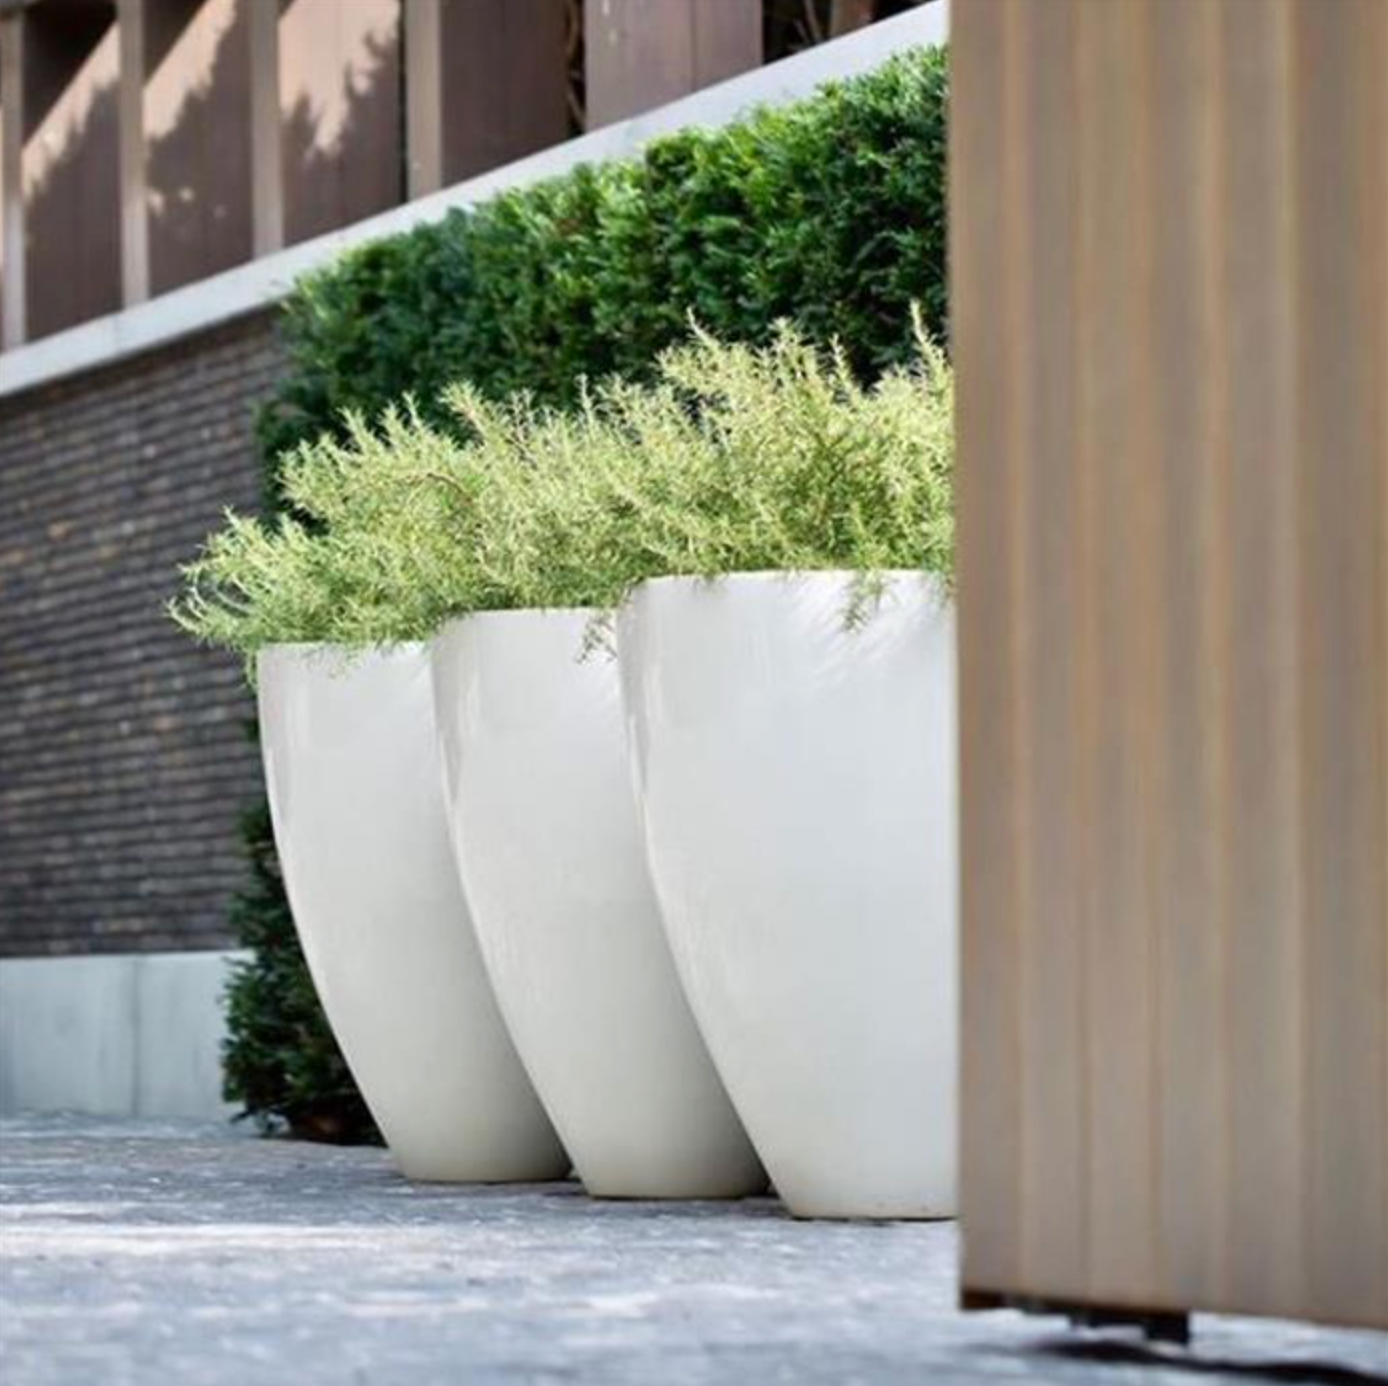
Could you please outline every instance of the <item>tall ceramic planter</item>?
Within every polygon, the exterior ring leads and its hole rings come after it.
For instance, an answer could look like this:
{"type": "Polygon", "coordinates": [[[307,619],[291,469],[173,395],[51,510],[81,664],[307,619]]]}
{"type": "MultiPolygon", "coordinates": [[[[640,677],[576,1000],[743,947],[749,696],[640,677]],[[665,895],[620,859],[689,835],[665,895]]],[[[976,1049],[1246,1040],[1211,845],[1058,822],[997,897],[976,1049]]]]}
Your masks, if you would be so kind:
{"type": "Polygon", "coordinates": [[[716,580],[662,579],[640,587],[618,621],[622,676],[651,868],[680,977],[724,1081],[783,1200],[799,1216],[942,1217],[955,1211],[957,867],[955,647],[952,609],[937,583],[918,574],[893,575],[875,615],[858,629],[844,629],[849,574],[738,575],[716,580]]]}
{"type": "Polygon", "coordinates": [[[449,848],[440,783],[426,648],[418,645],[352,658],[322,647],[279,646],[261,654],[258,671],[261,736],[274,830],[292,911],[319,996],[351,1070],[403,1172],[411,1178],[460,1181],[538,1180],[564,1177],[569,1162],[524,1072],[498,1011],[473,934],[449,848]]]}
{"type": "Polygon", "coordinates": [[[458,620],[434,640],[434,685],[450,822],[457,858],[489,974],[518,1050],[589,1191],[604,1197],[731,1197],[765,1188],[765,1175],[715,1072],[679,986],[645,866],[626,756],[617,669],[609,656],[579,657],[589,612],[572,610],[486,613],[458,620]]]}

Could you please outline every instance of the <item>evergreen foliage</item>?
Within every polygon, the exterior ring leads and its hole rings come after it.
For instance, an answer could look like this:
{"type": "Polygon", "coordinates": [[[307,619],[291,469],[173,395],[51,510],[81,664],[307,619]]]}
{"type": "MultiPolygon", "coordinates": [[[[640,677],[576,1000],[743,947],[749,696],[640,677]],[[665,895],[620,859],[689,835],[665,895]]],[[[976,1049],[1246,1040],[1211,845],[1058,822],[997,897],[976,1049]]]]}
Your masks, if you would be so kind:
{"type": "Polygon", "coordinates": [[[653,141],[637,159],[587,167],[346,254],[331,267],[302,281],[286,304],[283,329],[291,360],[279,391],[259,419],[272,494],[278,491],[278,458],[293,445],[339,427],[347,410],[372,417],[409,393],[437,426],[451,423],[440,402],[445,386],[464,378],[491,399],[522,390],[543,403],[572,403],[579,378],[646,377],[658,352],[684,337],[689,314],[722,339],[765,342],[773,322],[788,318],[817,343],[838,340],[855,370],[866,379],[909,357],[908,308],[918,303],[932,337],[944,341],[947,331],[945,166],[947,142],[947,61],[944,49],[924,49],[900,56],[870,74],[826,86],[806,101],[761,110],[723,130],[682,132],[653,141]]]}
{"type": "Polygon", "coordinates": [[[230,922],[242,947],[251,951],[251,957],[234,965],[227,992],[229,1040],[224,1052],[224,1094],[268,1132],[280,1126],[303,1138],[354,1143],[378,1140],[375,1127],[323,1015],[296,938],[274,847],[268,807],[262,800],[244,815],[241,830],[250,879],[232,903],[230,922]]]}

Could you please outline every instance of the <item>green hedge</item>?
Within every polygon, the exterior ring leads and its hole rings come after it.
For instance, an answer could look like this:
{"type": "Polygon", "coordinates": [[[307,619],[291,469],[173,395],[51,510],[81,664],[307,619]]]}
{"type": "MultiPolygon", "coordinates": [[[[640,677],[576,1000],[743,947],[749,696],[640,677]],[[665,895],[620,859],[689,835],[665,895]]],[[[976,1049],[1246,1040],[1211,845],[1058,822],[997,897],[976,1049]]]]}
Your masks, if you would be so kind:
{"type": "Polygon", "coordinates": [[[902,55],[868,76],[828,86],[802,103],[757,112],[742,123],[714,132],[692,131],[658,139],[637,160],[582,168],[400,236],[353,250],[328,269],[304,280],[286,305],[283,326],[290,369],[259,424],[267,460],[283,449],[334,427],[347,407],[372,413],[408,392],[430,410],[445,384],[465,376],[491,396],[523,388],[545,401],[564,402],[581,376],[645,373],[657,351],[685,332],[689,312],[724,339],[762,340],[777,317],[790,317],[815,341],[836,335],[867,377],[910,354],[909,304],[920,302],[930,330],[943,339],[946,323],[946,236],[945,189],[947,66],[944,49],[902,55]]]}
{"type": "MultiPolygon", "coordinates": [[[[721,131],[682,133],[653,142],[637,160],[590,167],[355,251],[295,287],[281,321],[290,360],[279,388],[258,420],[270,505],[280,503],[276,457],[288,447],[338,427],[344,409],[372,414],[409,392],[436,423],[449,423],[436,404],[443,385],[465,376],[490,396],[524,388],[546,403],[570,399],[579,376],[644,375],[658,351],[685,333],[690,312],[725,339],[764,340],[777,317],[790,317],[814,341],[837,337],[865,378],[912,354],[909,307],[919,302],[929,329],[943,341],[946,327],[946,55],[939,49],[906,54],[869,75],[829,86],[802,103],[764,111],[721,131]]],[[[237,905],[236,928],[255,958],[237,973],[231,992],[226,1095],[260,1118],[282,1117],[298,1133],[353,1140],[370,1135],[371,1125],[321,1014],[291,926],[261,809],[248,822],[253,883],[237,905]]]]}
{"type": "Polygon", "coordinates": [[[242,946],[252,952],[249,960],[235,964],[228,988],[228,1039],[224,1056],[224,1094],[267,1130],[279,1123],[300,1138],[355,1143],[378,1140],[373,1122],[323,1016],[297,940],[274,847],[268,806],[263,800],[245,813],[240,829],[250,877],[231,905],[231,924],[242,946]]]}

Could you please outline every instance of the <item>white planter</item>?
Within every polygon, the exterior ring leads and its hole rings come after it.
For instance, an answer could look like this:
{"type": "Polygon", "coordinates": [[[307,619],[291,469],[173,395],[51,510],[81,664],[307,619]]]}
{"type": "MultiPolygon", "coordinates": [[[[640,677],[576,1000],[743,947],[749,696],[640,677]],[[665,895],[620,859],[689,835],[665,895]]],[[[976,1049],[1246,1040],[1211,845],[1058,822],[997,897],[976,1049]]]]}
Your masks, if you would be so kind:
{"type": "Polygon", "coordinates": [[[515,1043],[590,1193],[604,1197],[734,1197],[765,1188],[764,1173],[723,1089],[681,993],[646,870],[627,763],[617,669],[609,655],[578,658],[588,614],[577,610],[486,613],[459,620],[435,638],[434,685],[453,843],[488,970],[515,1043]]]}
{"type": "Polygon", "coordinates": [[[618,620],[621,669],[650,864],[680,976],[720,1073],[779,1192],[794,1214],[807,1216],[920,1217],[953,1215],[956,1201],[957,815],[954,615],[938,584],[917,574],[893,575],[881,608],[857,631],[844,630],[847,574],[742,574],[718,580],[662,579],[641,586],[618,620]]]}
{"type": "Polygon", "coordinates": [[[261,738],[276,841],[296,926],[322,1003],[351,1070],[403,1172],[414,1179],[500,1181],[563,1178],[570,1164],[523,1070],[497,1008],[472,931],[448,843],[432,710],[427,649],[421,645],[364,654],[345,664],[342,654],[318,647],[279,646],[261,654],[258,673],[261,738]]]}

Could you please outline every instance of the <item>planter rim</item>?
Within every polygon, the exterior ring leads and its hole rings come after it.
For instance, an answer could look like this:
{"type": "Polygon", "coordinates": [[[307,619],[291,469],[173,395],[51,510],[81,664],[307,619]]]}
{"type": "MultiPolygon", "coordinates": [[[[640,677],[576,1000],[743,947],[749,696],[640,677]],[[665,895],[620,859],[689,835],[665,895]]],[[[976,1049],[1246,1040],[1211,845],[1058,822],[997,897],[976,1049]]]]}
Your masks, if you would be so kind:
{"type": "Polygon", "coordinates": [[[459,629],[469,623],[508,623],[508,619],[516,621],[527,620],[533,623],[546,620],[551,621],[562,618],[589,617],[601,613],[605,608],[594,606],[547,606],[543,607],[522,607],[480,610],[451,617],[438,628],[431,639],[437,639],[459,629]]]}
{"type": "Polygon", "coordinates": [[[739,585],[759,585],[821,579],[852,579],[866,575],[907,580],[918,578],[943,586],[944,576],[932,570],[923,568],[856,569],[848,568],[805,568],[790,569],[739,570],[709,575],[689,574],[669,574],[644,579],[633,587],[633,593],[642,589],[680,584],[711,585],[730,582],[739,585]]]}
{"type": "Polygon", "coordinates": [[[385,659],[419,653],[428,647],[425,641],[404,641],[387,644],[358,646],[332,642],[287,641],[268,643],[256,651],[256,659],[272,654],[307,658],[322,655],[341,655],[352,661],[367,659],[385,659]]]}

